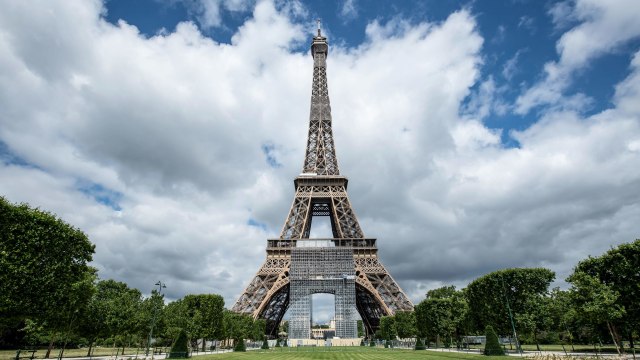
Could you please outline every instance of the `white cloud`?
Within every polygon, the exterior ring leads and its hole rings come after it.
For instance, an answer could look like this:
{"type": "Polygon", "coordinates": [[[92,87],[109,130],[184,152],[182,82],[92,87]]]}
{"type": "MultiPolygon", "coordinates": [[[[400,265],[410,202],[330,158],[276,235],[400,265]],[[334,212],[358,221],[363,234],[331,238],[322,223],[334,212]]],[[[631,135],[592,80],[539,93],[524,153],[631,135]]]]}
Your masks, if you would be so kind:
{"type": "Polygon", "coordinates": [[[206,29],[220,27],[222,24],[222,11],[237,12],[244,12],[250,9],[255,0],[169,0],[172,2],[182,2],[188,10],[197,20],[201,28],[206,29]]]}
{"type": "MultiPolygon", "coordinates": [[[[295,20],[296,15],[269,2],[256,3],[252,16],[237,30],[230,44],[219,44],[203,36],[193,23],[182,23],[172,32],[148,38],[126,23],[110,25],[99,17],[103,10],[99,2],[52,1],[35,6],[28,2],[8,2],[0,15],[0,139],[12,153],[34,166],[6,160],[0,166],[0,193],[12,201],[24,201],[52,211],[87,232],[97,248],[94,262],[102,277],[123,280],[147,292],[158,279],[167,283],[170,298],[190,293],[215,292],[223,294],[229,307],[262,263],[267,237],[277,236],[293,196],[292,178],[300,173],[307,129],[312,63],[308,54],[293,51],[310,37],[295,20]],[[120,208],[95,200],[105,192],[120,208]]],[[[628,78],[617,85],[613,109],[585,118],[572,111],[549,111],[531,128],[513,134],[521,147],[505,149],[499,143],[500,132],[488,129],[480,122],[496,85],[485,81],[477,105],[461,115],[462,104],[480,78],[482,41],[471,13],[462,9],[440,23],[411,24],[398,18],[387,23],[374,22],[367,27],[367,41],[356,48],[332,47],[327,64],[336,142],[341,171],[349,178],[350,198],[367,236],[378,237],[381,257],[395,278],[415,300],[429,287],[452,283],[462,286],[472,278],[504,266],[550,266],[563,278],[579,258],[605,251],[610,245],[632,240],[638,235],[640,168],[639,146],[640,56],[635,55],[628,78]]]]}
{"type": "Polygon", "coordinates": [[[340,11],[340,15],[344,20],[345,21],[349,21],[357,17],[358,15],[358,10],[356,2],[356,0],[344,0],[340,11]]]}
{"type": "Polygon", "coordinates": [[[556,61],[548,62],[544,68],[543,80],[535,84],[524,92],[516,101],[516,111],[520,114],[526,114],[534,107],[542,105],[557,105],[567,99],[575,104],[570,108],[578,109],[584,106],[589,101],[581,94],[566,97],[563,92],[569,84],[576,71],[588,66],[590,60],[613,51],[626,42],[640,35],[640,24],[637,20],[640,16],[640,3],[632,0],[618,0],[605,2],[592,0],[577,0],[570,11],[565,3],[552,7],[550,12],[556,24],[562,23],[561,18],[576,19],[580,23],[563,34],[556,44],[556,48],[560,58],[556,61]]]}

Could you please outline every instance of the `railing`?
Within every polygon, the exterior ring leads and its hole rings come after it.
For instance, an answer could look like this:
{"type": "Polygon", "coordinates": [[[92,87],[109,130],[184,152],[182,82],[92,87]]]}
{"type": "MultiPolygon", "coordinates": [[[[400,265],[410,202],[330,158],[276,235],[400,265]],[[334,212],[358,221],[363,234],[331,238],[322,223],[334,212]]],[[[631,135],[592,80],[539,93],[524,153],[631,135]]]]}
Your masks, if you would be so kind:
{"type": "Polygon", "coordinates": [[[267,249],[284,249],[296,247],[342,247],[365,248],[376,249],[376,238],[340,238],[338,239],[268,239],[267,249]]]}

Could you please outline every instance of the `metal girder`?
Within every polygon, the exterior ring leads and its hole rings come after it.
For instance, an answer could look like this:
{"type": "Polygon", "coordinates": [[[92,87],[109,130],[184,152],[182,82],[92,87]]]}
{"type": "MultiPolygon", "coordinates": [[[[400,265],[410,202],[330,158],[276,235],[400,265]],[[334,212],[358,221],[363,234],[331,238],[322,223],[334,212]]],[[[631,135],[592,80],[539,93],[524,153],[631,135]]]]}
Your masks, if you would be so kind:
{"type": "MultiPolygon", "coordinates": [[[[365,238],[347,194],[347,177],[340,176],[332,131],[332,121],[326,74],[326,57],[328,53],[328,44],[319,31],[312,43],[312,52],[314,63],[308,137],[302,174],[294,180],[296,192],[290,209],[278,239],[268,240],[267,259],[232,308],[235,311],[249,314],[267,320],[267,335],[276,336],[279,323],[290,305],[296,308],[295,312],[303,318],[309,314],[310,304],[306,297],[315,292],[327,292],[336,294],[336,315],[340,304],[340,316],[344,317],[349,307],[356,308],[363,320],[369,335],[378,330],[380,317],[393,314],[397,311],[413,311],[412,303],[379,260],[375,239],[365,238]],[[314,268],[314,276],[327,277],[341,262],[338,255],[348,249],[353,256],[347,270],[343,269],[344,279],[352,279],[350,285],[335,279],[299,278],[293,282],[290,276],[290,268],[314,268]],[[314,242],[308,240],[313,216],[328,216],[331,221],[333,239],[326,239],[314,242]],[[292,255],[301,245],[321,243],[333,250],[321,249],[309,253],[305,260],[293,260],[292,255]]],[[[344,334],[351,334],[351,325],[346,325],[344,334]]]]}

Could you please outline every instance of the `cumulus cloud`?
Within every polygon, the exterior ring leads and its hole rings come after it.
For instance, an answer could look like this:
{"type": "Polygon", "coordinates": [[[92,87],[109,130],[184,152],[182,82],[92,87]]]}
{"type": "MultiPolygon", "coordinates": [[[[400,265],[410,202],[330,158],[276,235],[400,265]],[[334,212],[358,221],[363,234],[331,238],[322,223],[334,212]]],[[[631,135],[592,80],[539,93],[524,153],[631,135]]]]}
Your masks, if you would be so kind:
{"type": "Polygon", "coordinates": [[[566,3],[560,3],[550,8],[550,13],[556,26],[566,26],[566,22],[577,21],[578,25],[570,29],[562,35],[556,45],[556,49],[559,55],[559,60],[545,63],[543,79],[524,92],[516,101],[516,111],[520,114],[527,114],[532,108],[542,105],[562,106],[566,109],[577,109],[584,108],[590,101],[582,94],[577,94],[565,96],[564,91],[569,84],[575,72],[589,65],[589,61],[593,59],[613,51],[626,42],[640,35],[640,24],[637,20],[640,16],[640,3],[632,0],[620,0],[605,2],[590,0],[578,0],[572,6],[566,3]]]}
{"type": "MultiPolygon", "coordinates": [[[[35,6],[28,2],[8,2],[0,14],[0,134],[1,144],[0,193],[13,201],[24,201],[51,211],[84,230],[97,245],[94,262],[103,278],[116,278],[149,293],[157,279],[166,282],[169,299],[192,293],[220,292],[230,307],[263,261],[266,238],[278,235],[294,194],[292,180],[301,170],[307,131],[312,65],[309,53],[296,52],[311,36],[295,18],[302,12],[263,0],[251,7],[252,13],[228,43],[218,43],[204,36],[194,23],[181,23],[173,32],[146,37],[128,23],[109,24],[102,19],[103,5],[98,1],[53,1],[35,6]]],[[[640,169],[640,55],[634,56],[628,77],[616,86],[612,109],[587,117],[565,108],[548,111],[530,128],[510,134],[521,146],[507,149],[500,144],[501,131],[486,128],[481,119],[494,108],[495,83],[488,79],[475,96],[471,90],[481,77],[483,41],[470,10],[459,10],[440,23],[412,23],[399,19],[368,24],[365,41],[353,49],[333,45],[327,65],[339,167],[348,178],[351,201],[367,236],[377,237],[383,263],[415,301],[429,288],[451,283],[463,286],[473,278],[498,268],[517,266],[549,266],[563,278],[579,259],[605,251],[610,245],[635,239],[638,233],[640,169]],[[477,97],[476,106],[462,106],[470,95],[477,97]]],[[[566,39],[562,54],[573,45],[566,39]]]]}

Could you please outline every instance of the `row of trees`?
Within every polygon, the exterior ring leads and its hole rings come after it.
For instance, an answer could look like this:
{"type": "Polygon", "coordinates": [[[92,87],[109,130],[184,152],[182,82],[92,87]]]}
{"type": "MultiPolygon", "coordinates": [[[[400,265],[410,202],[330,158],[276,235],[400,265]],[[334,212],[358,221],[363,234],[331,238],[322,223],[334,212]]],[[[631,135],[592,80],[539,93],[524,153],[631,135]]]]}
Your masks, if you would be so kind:
{"type": "Polygon", "coordinates": [[[632,347],[640,327],[640,239],[632,243],[621,245],[598,257],[592,257],[580,262],[566,280],[571,286],[568,290],[548,289],[556,274],[545,268],[518,268],[496,271],[474,280],[465,289],[457,290],[453,285],[429,291],[423,301],[416,305],[415,312],[399,312],[395,316],[382,318],[378,336],[385,339],[417,336],[439,344],[449,345],[455,343],[460,344],[465,335],[483,334],[487,326],[492,326],[501,336],[515,336],[524,343],[599,343],[611,339],[620,353],[624,351],[621,340],[627,340],[632,347]]]}
{"type": "Polygon", "coordinates": [[[15,348],[22,346],[49,344],[49,353],[55,342],[64,348],[68,343],[88,345],[90,354],[93,344],[146,347],[149,343],[151,328],[157,345],[170,345],[183,329],[195,348],[196,340],[201,339],[203,349],[207,340],[219,339],[262,339],[265,329],[264,320],[255,321],[250,317],[225,310],[223,298],[218,295],[188,295],[181,299],[165,304],[164,296],[154,290],[150,297],[143,297],[140,291],[115,280],[98,280],[96,269],[88,265],[94,252],[94,246],[83,232],[69,225],[54,215],[25,205],[13,205],[0,196],[0,289],[0,347],[15,348]]]}

